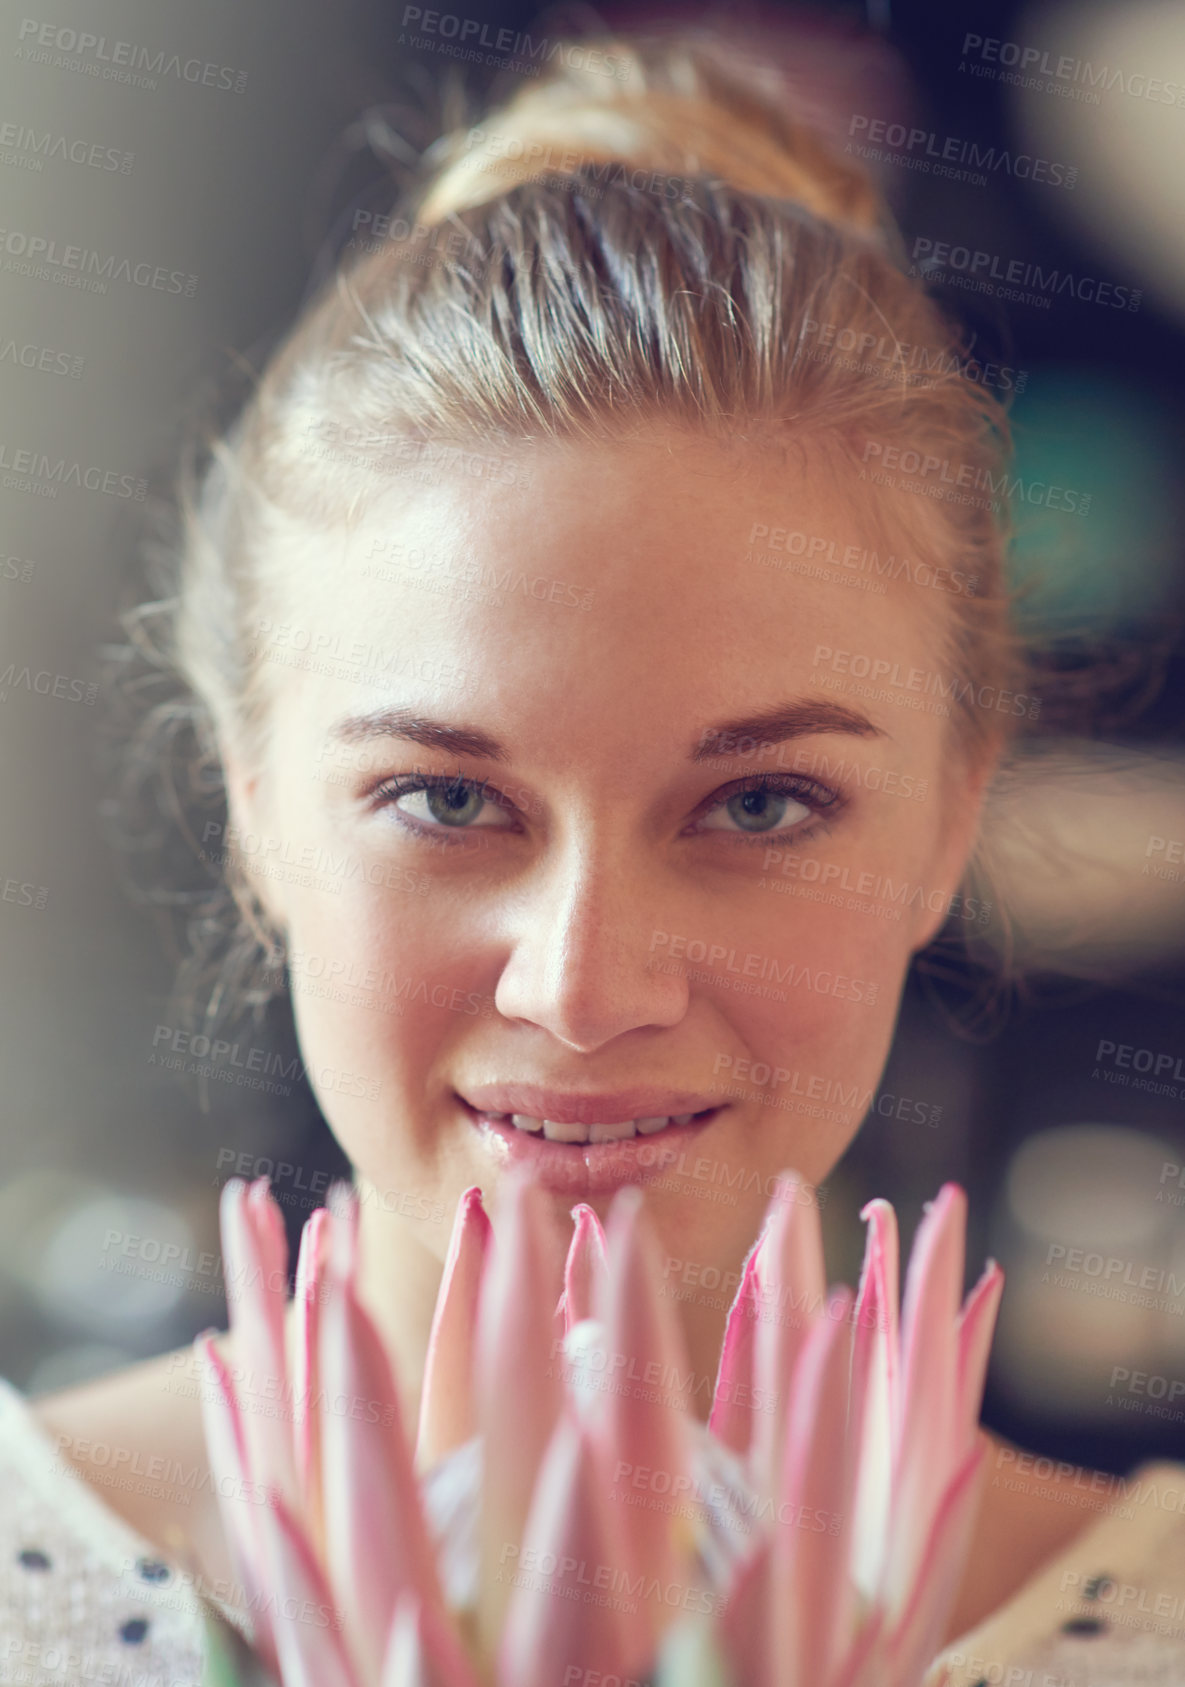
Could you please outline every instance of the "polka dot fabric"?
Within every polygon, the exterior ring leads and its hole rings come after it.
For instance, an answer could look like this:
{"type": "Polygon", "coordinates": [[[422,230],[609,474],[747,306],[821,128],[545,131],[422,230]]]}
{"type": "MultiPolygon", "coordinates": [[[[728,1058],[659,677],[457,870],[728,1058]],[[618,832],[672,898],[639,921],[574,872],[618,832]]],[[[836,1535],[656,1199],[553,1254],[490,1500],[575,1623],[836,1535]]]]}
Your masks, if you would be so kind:
{"type": "Polygon", "coordinates": [[[1185,1687],[1185,1464],[1157,1463],[1142,1466],[1125,1478],[1084,1475],[1082,1491],[1071,1497],[1103,1509],[1096,1487],[1114,1509],[1084,1528],[1070,1547],[1040,1570],[1017,1595],[978,1628],[952,1645],[937,1662],[931,1680],[938,1681],[944,1661],[950,1671],[948,1687],[1185,1687]]]}
{"type": "Polygon", "coordinates": [[[203,1627],[199,1606],[185,1575],[132,1530],[62,1458],[17,1391],[0,1378],[0,1684],[24,1687],[65,1687],[84,1682],[135,1682],[138,1687],[199,1687],[203,1669],[203,1627]]]}

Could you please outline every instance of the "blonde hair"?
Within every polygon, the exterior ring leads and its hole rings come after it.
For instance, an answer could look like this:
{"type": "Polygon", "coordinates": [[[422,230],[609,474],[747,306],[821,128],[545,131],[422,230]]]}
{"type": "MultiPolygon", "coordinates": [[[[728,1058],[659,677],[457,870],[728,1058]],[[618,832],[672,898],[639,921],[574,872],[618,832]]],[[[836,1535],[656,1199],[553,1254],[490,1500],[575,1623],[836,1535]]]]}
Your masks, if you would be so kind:
{"type": "MultiPolygon", "coordinates": [[[[379,236],[342,263],[279,348],[233,431],[214,445],[201,483],[184,503],[175,588],[165,603],[157,659],[180,675],[182,691],[156,722],[183,722],[216,804],[219,743],[261,747],[269,700],[250,634],[283,585],[281,548],[268,542],[282,516],[326,523],[352,518],[414,443],[512,445],[549,438],[611,440],[660,420],[715,438],[820,438],[857,469],[869,439],[955,461],[976,484],[998,483],[1007,461],[1008,429],[1001,403],[965,370],[961,337],[910,273],[891,216],[864,170],[802,123],[776,73],[703,32],[607,42],[601,67],[563,65],[469,128],[446,135],[429,148],[420,177],[379,236]],[[924,379],[906,359],[824,354],[811,326],[825,321],[833,345],[924,348],[924,379]],[[349,424],[351,449],[318,454],[311,443],[340,437],[349,424]]],[[[936,568],[959,567],[975,591],[942,594],[940,628],[948,670],[976,685],[1008,685],[1017,673],[1002,576],[1006,534],[999,501],[981,497],[946,503],[906,496],[876,502],[878,516],[903,526],[905,550],[936,568]]],[[[278,941],[248,885],[233,871],[197,906],[195,964],[215,1006],[264,1001],[277,989],[278,941]]],[[[995,748],[1003,717],[969,702],[956,706],[958,746],[976,755],[995,748]]]]}

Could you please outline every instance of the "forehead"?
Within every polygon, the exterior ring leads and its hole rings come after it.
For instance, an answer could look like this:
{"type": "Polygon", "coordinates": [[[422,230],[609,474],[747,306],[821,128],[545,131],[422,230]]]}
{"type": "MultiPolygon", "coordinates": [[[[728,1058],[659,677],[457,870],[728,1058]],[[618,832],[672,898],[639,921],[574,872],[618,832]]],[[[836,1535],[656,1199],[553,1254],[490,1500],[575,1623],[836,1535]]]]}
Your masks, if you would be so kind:
{"type": "Polygon", "coordinates": [[[392,475],[348,525],[293,534],[280,580],[272,583],[274,618],[289,618],[292,641],[334,653],[338,666],[302,675],[303,694],[339,692],[342,673],[383,675],[401,679],[408,703],[479,685],[488,699],[528,688],[534,697],[595,698],[678,711],[681,737],[694,725],[687,709],[706,719],[777,700],[770,688],[814,689],[821,649],[935,666],[946,608],[941,591],[918,585],[908,549],[910,511],[871,497],[856,471],[810,441],[792,451],[738,439],[723,443],[653,432],[630,442],[529,445],[455,461],[427,483],[392,475]]]}

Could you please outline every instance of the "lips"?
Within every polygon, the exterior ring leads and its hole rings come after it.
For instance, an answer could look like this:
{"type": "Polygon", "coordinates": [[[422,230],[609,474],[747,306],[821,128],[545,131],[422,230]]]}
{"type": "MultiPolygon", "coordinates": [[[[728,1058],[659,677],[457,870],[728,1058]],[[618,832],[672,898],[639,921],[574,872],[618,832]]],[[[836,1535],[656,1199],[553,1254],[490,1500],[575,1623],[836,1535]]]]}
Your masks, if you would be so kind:
{"type": "Polygon", "coordinates": [[[680,1167],[683,1157],[729,1106],[701,1093],[648,1086],[612,1092],[563,1091],[519,1083],[476,1086],[455,1093],[460,1106],[475,1128],[479,1149],[499,1171],[518,1165],[542,1186],[574,1200],[608,1194],[627,1183],[645,1184],[680,1167]]]}

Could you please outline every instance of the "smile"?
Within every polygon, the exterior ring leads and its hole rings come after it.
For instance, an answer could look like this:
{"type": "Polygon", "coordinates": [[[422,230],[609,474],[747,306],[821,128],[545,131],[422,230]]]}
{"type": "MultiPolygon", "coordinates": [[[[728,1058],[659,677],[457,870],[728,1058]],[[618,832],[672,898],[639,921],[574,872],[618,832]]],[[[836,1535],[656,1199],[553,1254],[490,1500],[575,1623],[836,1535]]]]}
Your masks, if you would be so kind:
{"type": "Polygon", "coordinates": [[[706,1109],[701,1112],[627,1119],[619,1122],[564,1122],[518,1114],[483,1113],[483,1117],[496,1124],[510,1124],[514,1129],[531,1134],[541,1134],[550,1142],[593,1145],[624,1140],[638,1136],[652,1136],[671,1126],[684,1126],[704,1118],[716,1109],[706,1109]]]}
{"type": "Polygon", "coordinates": [[[523,1168],[540,1184],[573,1200],[608,1194],[627,1183],[643,1184],[674,1171],[716,1119],[728,1111],[729,1103],[712,1103],[703,1092],[648,1085],[608,1092],[571,1091],[517,1082],[473,1086],[453,1094],[477,1134],[479,1149],[490,1165],[500,1171],[515,1166],[523,1168]]]}

